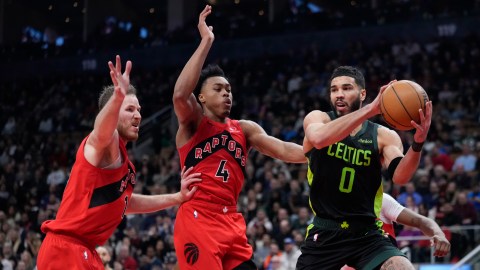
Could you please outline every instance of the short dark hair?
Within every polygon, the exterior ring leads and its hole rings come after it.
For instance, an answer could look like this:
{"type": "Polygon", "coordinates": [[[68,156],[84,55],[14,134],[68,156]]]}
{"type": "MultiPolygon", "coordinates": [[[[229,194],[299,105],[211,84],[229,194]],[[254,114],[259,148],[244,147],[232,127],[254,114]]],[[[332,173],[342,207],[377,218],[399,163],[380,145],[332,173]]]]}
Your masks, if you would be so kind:
{"type": "Polygon", "coordinates": [[[341,76],[346,76],[354,78],[356,84],[360,86],[362,88],[360,89],[365,89],[365,80],[364,76],[361,71],[357,68],[352,66],[338,66],[333,72],[330,78],[330,82],[335,78],[341,76]]]}
{"type": "Polygon", "coordinates": [[[194,95],[197,96],[200,94],[201,89],[203,85],[208,78],[218,76],[223,77],[227,79],[224,72],[222,68],[215,64],[212,64],[208,65],[201,71],[200,76],[195,89],[194,90],[194,95]]]}
{"type": "MultiPolygon", "coordinates": [[[[114,87],[113,85],[109,85],[104,87],[100,95],[98,103],[99,109],[100,111],[105,106],[108,101],[112,96],[114,92],[114,87]]],[[[127,95],[131,95],[129,94],[136,95],[137,93],[137,91],[135,87],[131,85],[129,85],[129,87],[127,91],[127,95]]]]}

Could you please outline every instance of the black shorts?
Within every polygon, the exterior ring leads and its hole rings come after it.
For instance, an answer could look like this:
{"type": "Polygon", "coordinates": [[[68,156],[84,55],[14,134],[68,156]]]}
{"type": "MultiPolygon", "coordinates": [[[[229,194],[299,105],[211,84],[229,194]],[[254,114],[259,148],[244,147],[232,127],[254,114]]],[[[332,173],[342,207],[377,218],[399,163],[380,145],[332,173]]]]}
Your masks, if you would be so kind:
{"type": "Polygon", "coordinates": [[[356,231],[345,229],[320,228],[311,224],[307,231],[307,236],[304,243],[301,248],[302,253],[297,262],[296,270],[312,270],[316,269],[329,270],[327,269],[337,270],[346,265],[359,269],[374,269],[379,266],[390,257],[397,256],[405,256],[398,248],[394,246],[390,240],[386,237],[380,229],[371,229],[356,231]]]}

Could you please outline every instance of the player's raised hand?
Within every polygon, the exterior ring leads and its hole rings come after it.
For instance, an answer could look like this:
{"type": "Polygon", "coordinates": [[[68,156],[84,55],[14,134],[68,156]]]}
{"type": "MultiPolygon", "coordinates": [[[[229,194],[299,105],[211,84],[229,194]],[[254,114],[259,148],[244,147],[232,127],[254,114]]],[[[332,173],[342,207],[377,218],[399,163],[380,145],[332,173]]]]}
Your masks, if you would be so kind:
{"type": "Polygon", "coordinates": [[[121,59],[119,55],[116,55],[116,60],[115,67],[111,61],[107,62],[110,69],[110,74],[115,91],[120,93],[124,95],[126,95],[128,89],[130,84],[130,74],[132,66],[132,62],[130,60],[126,62],[126,65],[124,73],[122,75],[122,68],[121,59]]]}
{"type": "Polygon", "coordinates": [[[411,123],[413,127],[415,127],[416,131],[414,135],[414,141],[418,143],[422,143],[426,140],[431,123],[432,113],[432,101],[427,101],[425,107],[425,111],[424,113],[422,109],[419,109],[420,119],[420,123],[416,123],[416,122],[412,120],[411,123]]]}
{"type": "Polygon", "coordinates": [[[397,81],[398,80],[393,80],[388,83],[388,84],[381,86],[379,91],[376,97],[371,103],[372,107],[373,107],[372,110],[374,110],[375,114],[379,114],[381,113],[380,106],[380,100],[383,93],[386,89],[389,86],[393,83],[397,81]]]}
{"type": "Polygon", "coordinates": [[[206,17],[211,14],[212,8],[210,5],[206,5],[204,9],[200,14],[199,17],[198,28],[202,39],[205,38],[209,38],[213,40],[214,38],[213,27],[211,26],[207,26],[206,21],[206,17]]]}
{"type": "Polygon", "coordinates": [[[200,178],[201,174],[201,173],[191,173],[193,169],[193,167],[191,167],[187,169],[183,166],[181,173],[181,188],[180,192],[181,200],[182,202],[190,200],[195,192],[198,188],[198,186],[193,186],[190,190],[190,186],[203,180],[200,178]]]}

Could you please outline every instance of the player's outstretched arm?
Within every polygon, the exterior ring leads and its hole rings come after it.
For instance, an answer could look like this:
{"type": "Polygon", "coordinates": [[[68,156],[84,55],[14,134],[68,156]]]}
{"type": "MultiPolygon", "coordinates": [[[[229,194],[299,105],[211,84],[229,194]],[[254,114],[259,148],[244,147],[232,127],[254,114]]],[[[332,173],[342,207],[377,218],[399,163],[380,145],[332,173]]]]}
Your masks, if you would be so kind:
{"type": "Polygon", "coordinates": [[[247,138],[248,145],[254,148],[263,154],[286,162],[293,163],[306,163],[306,158],[304,154],[302,146],[298,144],[290,142],[286,142],[279,139],[275,137],[268,135],[262,127],[256,123],[252,121],[248,120],[240,120],[241,127],[247,138]]]}
{"type": "Polygon", "coordinates": [[[201,107],[198,103],[193,93],[199,79],[199,77],[209,51],[213,43],[214,39],[213,29],[212,26],[207,26],[206,21],[207,16],[211,13],[211,6],[207,5],[199,16],[198,29],[201,36],[201,41],[198,47],[184,67],[179,76],[174,87],[173,102],[176,115],[180,124],[184,123],[188,123],[194,120],[194,118],[201,114],[201,107]]]}
{"type": "Polygon", "coordinates": [[[111,61],[107,62],[110,69],[110,75],[113,85],[113,94],[98,114],[95,120],[94,128],[87,140],[84,151],[85,158],[94,166],[100,166],[104,160],[104,156],[108,155],[117,157],[119,155],[118,142],[119,144],[117,127],[120,111],[128,89],[130,85],[130,73],[132,66],[131,61],[127,61],[125,70],[122,74],[122,66],[120,56],[116,55],[115,67],[111,61]],[[110,148],[114,153],[106,154],[106,148],[110,148]]]}
{"type": "Polygon", "coordinates": [[[441,257],[445,256],[449,253],[450,249],[450,242],[446,239],[445,235],[441,229],[436,222],[431,219],[414,212],[407,208],[405,208],[399,215],[397,218],[397,222],[401,224],[410,226],[415,227],[421,230],[423,234],[431,237],[431,244],[434,248],[434,256],[441,257]]]}
{"type": "Polygon", "coordinates": [[[107,103],[101,110],[96,117],[93,130],[89,138],[89,143],[98,149],[104,148],[112,142],[114,134],[115,134],[119,117],[119,112],[130,83],[130,73],[132,66],[131,61],[127,61],[124,73],[122,75],[122,66],[120,56],[117,54],[115,67],[111,61],[107,62],[110,69],[110,75],[114,88],[114,93],[107,103]]]}
{"type": "Polygon", "coordinates": [[[126,214],[149,213],[165,209],[182,203],[191,199],[193,195],[196,191],[198,187],[191,185],[197,183],[201,181],[201,173],[191,173],[194,167],[191,167],[188,169],[183,168],[181,174],[181,189],[179,192],[171,194],[151,195],[133,194],[126,210],[126,214]]]}

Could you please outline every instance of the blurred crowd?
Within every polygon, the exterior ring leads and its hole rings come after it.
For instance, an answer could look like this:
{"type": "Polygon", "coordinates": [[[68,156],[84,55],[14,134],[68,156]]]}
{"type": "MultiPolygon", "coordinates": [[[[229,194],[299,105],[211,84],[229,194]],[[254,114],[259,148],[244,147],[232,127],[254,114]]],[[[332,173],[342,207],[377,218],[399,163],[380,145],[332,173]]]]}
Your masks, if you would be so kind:
{"type": "MultiPolygon", "coordinates": [[[[215,11],[209,19],[209,24],[214,25],[216,38],[223,40],[311,32],[322,30],[331,30],[352,27],[378,26],[401,23],[425,21],[449,18],[474,17],[480,15],[480,0],[459,0],[453,5],[447,0],[428,1],[408,0],[380,1],[340,1],[294,0],[273,1],[273,6],[268,3],[272,1],[245,1],[218,1],[214,7],[215,11]]],[[[170,14],[147,14],[139,14],[135,21],[119,17],[113,11],[95,25],[84,41],[81,35],[82,29],[72,28],[67,30],[65,25],[52,25],[44,26],[43,22],[37,25],[30,23],[23,26],[20,40],[15,44],[0,44],[0,57],[6,62],[20,61],[80,55],[118,50],[172,45],[188,43],[199,38],[197,27],[196,16],[184,22],[183,26],[168,31],[166,19],[170,14]],[[57,39],[61,36],[61,42],[57,39]]],[[[195,15],[203,9],[204,2],[192,5],[198,9],[195,15]]],[[[206,1],[211,4],[217,1],[206,1]]]]}
{"type": "MultiPolygon", "coordinates": [[[[258,58],[233,61],[226,59],[215,60],[225,70],[232,86],[234,104],[231,117],[250,119],[257,122],[270,134],[284,140],[303,143],[303,115],[314,109],[329,110],[328,79],[332,70],[339,65],[356,65],[362,69],[366,77],[367,103],[375,97],[380,86],[394,79],[412,79],[424,87],[433,103],[433,118],[428,140],[425,144],[420,168],[410,183],[403,187],[393,185],[385,174],[384,189],[407,207],[433,219],[444,228],[452,244],[451,254],[443,261],[455,262],[480,243],[480,230],[470,230],[480,223],[480,187],[478,171],[480,167],[480,80],[478,73],[480,62],[480,38],[472,34],[461,39],[443,38],[420,44],[410,40],[396,41],[381,40],[369,47],[359,41],[351,42],[346,50],[325,54],[313,45],[281,55],[265,55],[258,58]]],[[[110,83],[106,65],[104,75],[85,74],[81,76],[38,78],[0,83],[0,258],[4,269],[34,269],[37,252],[44,236],[40,230],[41,222],[55,217],[79,143],[92,128],[97,109],[97,97],[103,86],[110,83]]],[[[268,158],[254,151],[249,155],[244,188],[237,206],[246,219],[248,238],[255,250],[255,259],[260,269],[293,269],[305,231],[312,217],[308,202],[307,166],[291,165],[268,158]]],[[[175,263],[173,236],[176,207],[156,213],[128,216],[105,245],[112,269],[171,269],[175,263]]],[[[153,154],[145,154],[138,158],[129,150],[137,170],[136,192],[158,194],[174,192],[179,188],[179,161],[173,141],[174,135],[165,129],[154,132],[153,154]]],[[[173,67],[149,70],[132,69],[132,82],[137,88],[144,118],[171,104],[172,90],[181,67],[173,67]]],[[[430,252],[428,241],[400,241],[400,248],[410,248],[414,263],[429,261],[430,252]]],[[[399,132],[406,150],[412,142],[413,132],[399,132]]],[[[398,236],[418,235],[418,231],[398,226],[398,236]]],[[[383,123],[380,116],[372,121],[383,123]]]]}

